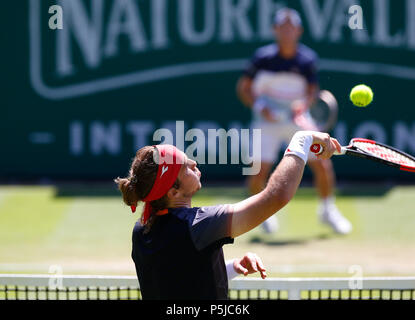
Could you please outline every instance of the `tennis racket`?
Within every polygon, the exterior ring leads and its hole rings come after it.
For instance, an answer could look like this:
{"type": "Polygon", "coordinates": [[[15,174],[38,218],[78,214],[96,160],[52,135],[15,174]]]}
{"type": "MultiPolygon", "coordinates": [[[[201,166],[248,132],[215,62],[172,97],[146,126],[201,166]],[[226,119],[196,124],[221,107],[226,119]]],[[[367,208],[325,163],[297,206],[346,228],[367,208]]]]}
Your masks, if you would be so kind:
{"type": "MultiPolygon", "coordinates": [[[[351,140],[349,146],[342,147],[340,153],[336,151],[334,155],[348,155],[363,158],[382,163],[389,166],[397,168],[403,171],[414,172],[415,174],[415,157],[414,157],[394,148],[372,140],[357,138],[351,140]]],[[[323,153],[323,147],[319,144],[312,145],[310,150],[317,155],[323,153]]]]}
{"type": "Polygon", "coordinates": [[[324,132],[330,132],[335,126],[337,122],[338,118],[338,103],[335,97],[329,90],[325,90],[320,91],[317,99],[314,104],[310,107],[309,111],[312,118],[317,126],[319,131],[324,132]]]}

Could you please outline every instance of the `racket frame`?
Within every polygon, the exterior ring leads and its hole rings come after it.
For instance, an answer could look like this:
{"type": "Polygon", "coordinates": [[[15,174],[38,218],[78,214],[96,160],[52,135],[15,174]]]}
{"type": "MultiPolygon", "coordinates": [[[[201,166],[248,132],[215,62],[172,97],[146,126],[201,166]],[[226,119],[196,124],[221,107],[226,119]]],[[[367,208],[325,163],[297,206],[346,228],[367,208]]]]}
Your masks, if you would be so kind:
{"type": "Polygon", "coordinates": [[[318,101],[310,107],[310,112],[311,116],[316,123],[316,124],[321,132],[327,132],[332,130],[336,124],[338,120],[338,102],[333,93],[327,90],[321,90],[318,94],[318,98],[316,98],[326,104],[329,111],[329,117],[325,122],[323,126],[320,125],[316,122],[320,122],[313,116],[312,110],[313,106],[317,108],[318,104],[318,101]]]}
{"type": "MultiPolygon", "coordinates": [[[[354,156],[371,160],[382,163],[389,166],[397,168],[403,171],[415,172],[415,167],[406,166],[389,161],[373,155],[360,149],[353,144],[359,142],[367,143],[380,146],[393,151],[414,161],[415,161],[415,157],[412,156],[402,151],[390,146],[386,145],[382,143],[367,139],[359,138],[353,138],[348,147],[342,147],[342,154],[354,156]]],[[[340,153],[335,153],[338,154],[340,153]]]]}

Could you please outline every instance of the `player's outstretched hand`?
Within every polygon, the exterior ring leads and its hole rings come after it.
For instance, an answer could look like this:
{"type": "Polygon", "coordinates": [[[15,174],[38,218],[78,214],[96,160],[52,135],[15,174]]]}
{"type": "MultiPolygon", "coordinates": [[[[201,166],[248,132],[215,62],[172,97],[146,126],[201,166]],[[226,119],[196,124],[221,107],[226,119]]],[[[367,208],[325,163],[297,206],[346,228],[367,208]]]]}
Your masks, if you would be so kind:
{"type": "Polygon", "coordinates": [[[247,253],[240,259],[235,259],[233,265],[235,270],[238,274],[242,274],[245,276],[256,272],[260,272],[262,279],[265,279],[267,275],[266,274],[266,270],[262,262],[262,261],[256,254],[252,253],[247,253]]]}
{"type": "Polygon", "coordinates": [[[341,152],[341,146],[340,144],[335,138],[331,138],[329,134],[325,133],[317,132],[313,132],[313,144],[319,144],[323,146],[323,152],[319,155],[316,156],[320,159],[327,159],[331,158],[336,151],[341,152]]]}

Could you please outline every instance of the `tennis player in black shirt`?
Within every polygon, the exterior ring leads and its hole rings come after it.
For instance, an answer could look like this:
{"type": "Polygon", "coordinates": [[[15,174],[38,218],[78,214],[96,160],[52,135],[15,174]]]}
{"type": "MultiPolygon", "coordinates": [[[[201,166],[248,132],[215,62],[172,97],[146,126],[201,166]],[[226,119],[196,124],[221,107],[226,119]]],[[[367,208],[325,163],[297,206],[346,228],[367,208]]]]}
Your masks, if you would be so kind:
{"type": "MultiPolygon", "coordinates": [[[[128,177],[115,179],[122,194],[124,201],[134,212],[139,201],[144,201],[144,208],[141,218],[134,227],[132,239],[132,257],[134,261],[143,299],[228,299],[228,276],[222,248],[224,244],[233,243],[233,239],[253,229],[287,204],[294,195],[300,183],[312,143],[318,143],[324,146],[324,151],[319,157],[326,159],[330,158],[336,149],[340,152],[340,146],[337,140],[330,138],[329,134],[307,131],[299,131],[293,137],[282,160],[271,176],[266,187],[262,192],[238,203],[206,207],[191,207],[192,196],[201,188],[200,178],[201,174],[195,161],[188,158],[183,152],[171,145],[148,146],[138,150],[131,166],[128,177]]],[[[261,270],[256,261],[247,259],[251,262],[243,265],[252,271],[261,270]]],[[[246,260],[244,256],[240,261],[246,260]]]]}

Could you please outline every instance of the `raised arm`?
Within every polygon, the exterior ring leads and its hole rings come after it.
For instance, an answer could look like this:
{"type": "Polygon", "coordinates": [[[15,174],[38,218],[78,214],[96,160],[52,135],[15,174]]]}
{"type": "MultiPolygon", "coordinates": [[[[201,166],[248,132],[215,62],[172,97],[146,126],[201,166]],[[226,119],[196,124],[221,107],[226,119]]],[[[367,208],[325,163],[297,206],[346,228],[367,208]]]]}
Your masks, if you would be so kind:
{"type": "Polygon", "coordinates": [[[286,154],[276,169],[272,174],[265,189],[260,193],[238,203],[232,205],[233,212],[231,230],[231,237],[234,238],[243,234],[256,227],[272,215],[284,207],[293,197],[297,190],[302,178],[310,147],[313,143],[319,143],[323,145],[325,151],[319,157],[323,159],[327,159],[331,157],[336,149],[340,150],[340,145],[336,139],[332,139],[328,134],[316,132],[306,132],[302,131],[295,134],[287,150],[286,154]]]}

